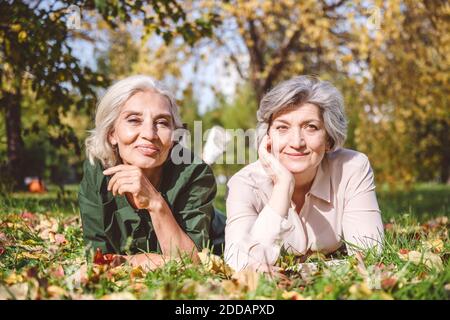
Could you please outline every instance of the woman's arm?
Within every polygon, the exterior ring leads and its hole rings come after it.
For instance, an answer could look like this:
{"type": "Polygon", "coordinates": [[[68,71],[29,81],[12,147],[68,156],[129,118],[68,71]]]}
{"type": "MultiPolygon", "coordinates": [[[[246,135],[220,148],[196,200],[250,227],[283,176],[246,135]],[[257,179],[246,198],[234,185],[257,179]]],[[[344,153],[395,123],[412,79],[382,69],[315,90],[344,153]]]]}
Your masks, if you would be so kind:
{"type": "Polygon", "coordinates": [[[259,187],[249,185],[245,178],[238,176],[233,177],[229,182],[229,194],[227,200],[227,219],[225,247],[225,259],[237,271],[248,267],[264,271],[268,270],[276,261],[280,252],[283,237],[290,230],[292,226],[287,219],[288,212],[290,205],[294,184],[293,178],[289,171],[283,167],[275,157],[268,152],[269,144],[266,135],[261,144],[259,150],[259,160],[274,183],[274,188],[267,204],[260,213],[256,211],[254,201],[257,196],[254,189],[259,187]]]}
{"type": "Polygon", "coordinates": [[[95,173],[95,165],[91,165],[86,159],[83,166],[83,178],[80,185],[78,197],[83,233],[83,238],[86,249],[86,255],[90,256],[94,254],[98,247],[103,253],[114,252],[118,252],[118,248],[115,248],[113,243],[110,242],[107,235],[106,236],[103,214],[103,205],[101,197],[99,193],[95,173]]]}
{"type": "MultiPolygon", "coordinates": [[[[117,244],[112,243],[106,233],[106,230],[103,213],[104,209],[102,200],[98,190],[95,167],[86,161],[84,165],[84,175],[81,182],[78,196],[83,232],[83,237],[85,244],[88,261],[92,260],[97,249],[100,249],[103,254],[110,253],[119,253],[120,249],[117,244]]],[[[170,260],[170,257],[153,253],[144,253],[146,254],[126,255],[118,255],[133,266],[141,266],[147,270],[152,270],[163,265],[166,261],[170,260]]]]}
{"type": "Polygon", "coordinates": [[[199,261],[197,249],[195,244],[191,238],[184,231],[177,222],[170,208],[160,194],[158,193],[159,200],[152,201],[152,205],[147,208],[152,220],[153,225],[163,254],[170,257],[179,257],[182,253],[186,253],[193,259],[194,263],[199,261]]]}
{"type": "Polygon", "coordinates": [[[359,168],[353,173],[348,183],[345,192],[345,199],[343,219],[343,231],[344,239],[347,243],[347,249],[350,255],[361,249],[375,248],[380,253],[382,249],[382,244],[384,236],[383,225],[379,208],[375,192],[374,176],[368,158],[364,157],[363,161],[359,168]]]}
{"type": "Polygon", "coordinates": [[[113,175],[107,187],[115,194],[125,194],[138,209],[145,209],[149,212],[163,255],[176,258],[182,254],[188,254],[197,262],[197,248],[203,247],[209,239],[209,232],[211,217],[213,209],[212,204],[216,189],[213,174],[207,172],[207,167],[203,168],[203,172],[196,172],[189,185],[185,187],[186,191],[177,198],[181,199],[178,204],[176,214],[180,221],[176,219],[173,212],[159,192],[157,191],[139,168],[127,165],[120,165],[103,171],[107,175],[113,175]]]}

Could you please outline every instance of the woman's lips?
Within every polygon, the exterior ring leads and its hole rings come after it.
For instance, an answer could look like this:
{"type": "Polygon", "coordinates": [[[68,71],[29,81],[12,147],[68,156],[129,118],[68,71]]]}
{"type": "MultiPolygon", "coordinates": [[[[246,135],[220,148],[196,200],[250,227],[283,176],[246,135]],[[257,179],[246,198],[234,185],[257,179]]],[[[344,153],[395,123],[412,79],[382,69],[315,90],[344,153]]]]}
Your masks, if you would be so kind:
{"type": "Polygon", "coordinates": [[[159,148],[155,147],[157,146],[149,145],[140,145],[136,147],[140,153],[146,156],[151,156],[159,152],[159,148]]]}
{"type": "Polygon", "coordinates": [[[292,157],[303,157],[309,155],[309,152],[304,153],[298,152],[294,152],[296,153],[285,153],[287,156],[292,157]]]}

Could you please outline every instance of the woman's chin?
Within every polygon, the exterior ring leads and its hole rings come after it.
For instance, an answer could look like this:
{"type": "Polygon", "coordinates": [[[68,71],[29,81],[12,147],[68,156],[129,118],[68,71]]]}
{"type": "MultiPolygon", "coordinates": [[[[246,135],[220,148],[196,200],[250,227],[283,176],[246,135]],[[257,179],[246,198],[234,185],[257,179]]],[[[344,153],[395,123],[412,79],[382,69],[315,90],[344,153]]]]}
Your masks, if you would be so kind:
{"type": "Polygon", "coordinates": [[[289,161],[290,162],[284,163],[282,161],[282,163],[292,174],[296,174],[304,172],[308,169],[308,168],[309,167],[304,164],[297,163],[293,163],[289,161]]]}
{"type": "Polygon", "coordinates": [[[158,167],[158,163],[157,159],[149,158],[145,159],[135,159],[132,161],[127,162],[131,165],[133,165],[141,169],[151,169],[157,167],[158,167]]]}

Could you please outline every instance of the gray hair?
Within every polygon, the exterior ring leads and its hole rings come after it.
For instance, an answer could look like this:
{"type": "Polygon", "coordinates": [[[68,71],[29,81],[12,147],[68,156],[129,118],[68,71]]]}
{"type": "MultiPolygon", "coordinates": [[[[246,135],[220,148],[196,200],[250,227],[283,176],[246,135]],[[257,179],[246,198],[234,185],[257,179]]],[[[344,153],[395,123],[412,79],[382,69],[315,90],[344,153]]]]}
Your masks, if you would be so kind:
{"type": "Polygon", "coordinates": [[[343,98],[340,92],[330,82],[322,81],[315,77],[309,76],[297,76],[281,83],[265,94],[260,103],[259,109],[257,112],[257,123],[258,145],[269,128],[272,119],[272,115],[286,108],[294,106],[300,106],[306,103],[314,104],[320,108],[324,122],[325,128],[331,144],[331,152],[343,146],[346,138],[347,128],[347,122],[345,114],[343,98]]]}
{"type": "Polygon", "coordinates": [[[95,129],[88,131],[90,133],[85,142],[87,156],[92,166],[97,158],[105,168],[117,165],[120,161],[120,157],[110,143],[108,137],[120,113],[121,108],[135,93],[149,90],[153,91],[167,98],[169,102],[175,129],[183,127],[179,113],[179,109],[173,96],[161,83],[148,76],[142,75],[137,75],[128,77],[117,82],[109,88],[99,102],[97,106],[95,118],[95,129]]]}

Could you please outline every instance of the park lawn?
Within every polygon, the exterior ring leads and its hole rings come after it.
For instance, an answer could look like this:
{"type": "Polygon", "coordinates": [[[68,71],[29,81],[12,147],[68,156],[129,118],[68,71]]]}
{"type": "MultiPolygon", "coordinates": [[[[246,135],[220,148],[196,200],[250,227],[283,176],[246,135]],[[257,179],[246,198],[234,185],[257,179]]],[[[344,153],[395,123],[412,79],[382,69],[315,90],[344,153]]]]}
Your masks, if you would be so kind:
{"type": "MultiPolygon", "coordinates": [[[[162,268],[146,273],[141,269],[123,265],[115,267],[109,263],[108,257],[97,256],[97,263],[87,262],[87,276],[81,276],[80,268],[86,264],[82,239],[82,233],[76,199],[77,186],[69,186],[64,194],[53,188],[45,195],[33,195],[26,193],[17,193],[0,197],[0,299],[216,299],[450,299],[450,268],[448,264],[450,253],[450,243],[448,233],[450,208],[449,203],[450,186],[434,185],[419,185],[412,191],[390,192],[384,189],[377,192],[386,230],[384,249],[380,257],[368,251],[350,257],[341,252],[328,257],[318,254],[307,257],[296,257],[286,254],[279,259],[280,273],[260,274],[252,272],[235,273],[225,265],[220,257],[211,255],[206,251],[201,254],[202,263],[199,267],[186,258],[179,261],[170,261],[162,268]],[[329,263],[332,259],[340,263],[333,266],[329,263]]],[[[225,189],[222,185],[218,191],[216,206],[223,211],[225,189]]]]}

